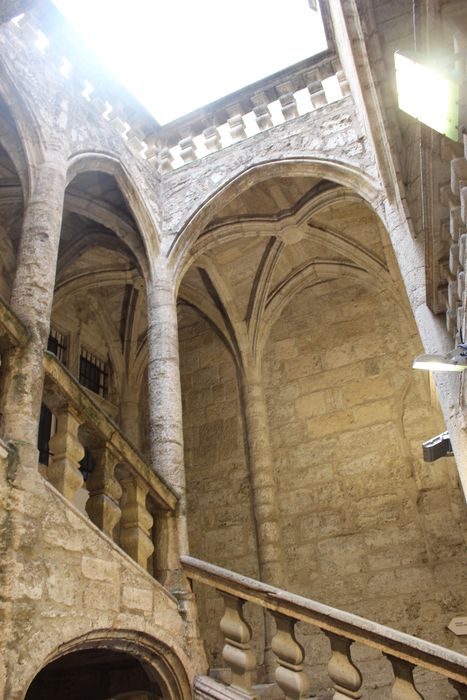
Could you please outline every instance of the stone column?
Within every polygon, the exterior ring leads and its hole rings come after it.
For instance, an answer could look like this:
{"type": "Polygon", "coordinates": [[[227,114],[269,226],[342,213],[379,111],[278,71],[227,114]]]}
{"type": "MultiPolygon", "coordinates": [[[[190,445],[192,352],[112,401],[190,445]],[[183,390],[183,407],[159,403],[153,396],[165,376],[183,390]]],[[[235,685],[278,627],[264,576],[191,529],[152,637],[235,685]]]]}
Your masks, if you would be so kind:
{"type": "Polygon", "coordinates": [[[148,345],[149,357],[148,370],[151,459],[152,467],[177,495],[179,500],[176,512],[157,518],[164,533],[158,532],[158,548],[163,543],[164,547],[157,550],[157,567],[161,583],[175,594],[179,602],[179,607],[189,626],[188,635],[198,643],[198,652],[202,660],[204,655],[199,637],[195,599],[188,581],[181,570],[179,556],[188,552],[188,537],[186,515],[186,489],[184,459],[182,406],[179,360],[178,329],[175,284],[165,259],[161,257],[155,264],[152,279],[147,288],[148,306],[148,345]]]}
{"type": "Polygon", "coordinates": [[[153,468],[174,491],[179,498],[178,512],[167,526],[172,533],[166,538],[169,542],[165,565],[167,580],[165,584],[171,587],[183,586],[181,577],[175,573],[180,569],[178,559],[180,555],[188,552],[188,543],[186,517],[186,492],[184,462],[182,406],[179,363],[178,332],[175,285],[163,259],[159,260],[154,271],[154,277],[148,288],[148,342],[149,360],[148,371],[151,460],[153,468]]]}
{"type": "Polygon", "coordinates": [[[62,219],[64,193],[66,185],[66,160],[59,150],[48,154],[34,169],[29,197],[25,204],[22,234],[18,253],[17,266],[10,302],[10,306],[27,327],[31,340],[23,347],[14,349],[6,356],[3,380],[2,403],[3,421],[2,432],[6,439],[15,441],[27,464],[37,465],[37,435],[43,384],[43,353],[48,338],[56,272],[56,266],[62,219]]]}
{"type": "Polygon", "coordinates": [[[260,370],[251,362],[241,374],[241,386],[252,489],[254,513],[257,535],[259,574],[262,581],[279,587],[284,585],[281,544],[281,535],[278,520],[278,509],[276,489],[273,473],[267,410],[260,370]]]}
{"type": "MultiPolygon", "coordinates": [[[[261,371],[252,358],[244,358],[244,370],[240,374],[241,390],[252,493],[258,556],[259,577],[263,582],[280,587],[285,585],[284,579],[276,487],[273,472],[268,418],[261,371]]],[[[272,618],[265,613],[264,618],[264,672],[269,680],[272,676],[275,665],[275,661],[271,646],[273,637],[272,618]]]]}

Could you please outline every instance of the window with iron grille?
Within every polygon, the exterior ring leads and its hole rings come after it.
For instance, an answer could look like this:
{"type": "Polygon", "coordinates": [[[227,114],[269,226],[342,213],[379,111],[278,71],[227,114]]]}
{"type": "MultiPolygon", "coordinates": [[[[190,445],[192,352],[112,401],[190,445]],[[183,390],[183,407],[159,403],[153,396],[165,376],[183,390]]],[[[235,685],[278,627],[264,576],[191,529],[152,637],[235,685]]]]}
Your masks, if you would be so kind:
{"type": "Polygon", "coordinates": [[[82,385],[106,399],[108,392],[108,365],[103,361],[85,349],[81,347],[79,380],[82,385]]]}
{"type": "Polygon", "coordinates": [[[51,327],[47,347],[47,349],[51,352],[56,355],[57,359],[64,365],[66,366],[67,362],[67,340],[66,336],[62,334],[58,331],[51,327]]]}
{"type": "Polygon", "coordinates": [[[41,404],[41,410],[39,424],[38,439],[39,461],[42,464],[48,466],[51,454],[49,450],[49,441],[52,433],[53,415],[49,408],[45,404],[41,404]]]}

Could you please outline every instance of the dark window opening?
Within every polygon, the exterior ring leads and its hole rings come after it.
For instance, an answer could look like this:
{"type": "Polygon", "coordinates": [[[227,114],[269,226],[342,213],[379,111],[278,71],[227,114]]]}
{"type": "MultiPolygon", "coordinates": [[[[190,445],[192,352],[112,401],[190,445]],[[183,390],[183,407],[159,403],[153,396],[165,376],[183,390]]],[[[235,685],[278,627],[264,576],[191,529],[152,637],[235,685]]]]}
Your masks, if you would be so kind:
{"type": "Polygon", "coordinates": [[[108,368],[106,363],[98,358],[88,351],[82,348],[81,350],[80,363],[79,382],[87,388],[105,398],[106,398],[108,393],[108,368]]]}
{"type": "Polygon", "coordinates": [[[49,451],[49,441],[51,436],[53,415],[49,408],[44,404],[42,403],[39,423],[38,442],[39,458],[39,462],[44,465],[48,466],[51,453],[49,451]]]}
{"type": "Polygon", "coordinates": [[[53,328],[51,328],[48,340],[47,349],[49,351],[56,355],[57,358],[65,367],[67,363],[67,338],[62,334],[53,328]]]}

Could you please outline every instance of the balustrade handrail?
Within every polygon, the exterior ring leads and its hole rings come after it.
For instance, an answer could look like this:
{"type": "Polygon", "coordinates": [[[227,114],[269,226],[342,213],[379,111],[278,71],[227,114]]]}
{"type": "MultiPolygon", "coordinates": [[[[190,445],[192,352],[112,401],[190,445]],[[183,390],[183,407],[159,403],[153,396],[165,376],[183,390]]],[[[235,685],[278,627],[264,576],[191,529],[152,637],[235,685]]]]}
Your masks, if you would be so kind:
{"type": "Polygon", "coordinates": [[[45,351],[44,358],[45,380],[53,384],[53,389],[59,398],[59,402],[71,404],[87,424],[91,424],[93,428],[102,440],[109,444],[122,461],[145,482],[159,507],[165,510],[175,510],[178,499],[176,495],[164,481],[149,466],[134,446],[127,440],[118,427],[102,410],[98,404],[79,383],[76,379],[59,361],[52,353],[45,351]]]}
{"type": "Polygon", "coordinates": [[[13,347],[21,346],[26,344],[29,336],[28,332],[23,324],[20,320],[9,307],[0,297],[0,352],[13,347]]]}
{"type": "Polygon", "coordinates": [[[263,583],[253,579],[211,564],[190,556],[181,556],[181,562],[184,570],[189,578],[245,601],[249,601],[269,610],[280,613],[294,620],[304,622],[322,630],[377,649],[388,655],[428,669],[455,681],[466,684],[467,680],[467,656],[361,617],[263,583]]]}

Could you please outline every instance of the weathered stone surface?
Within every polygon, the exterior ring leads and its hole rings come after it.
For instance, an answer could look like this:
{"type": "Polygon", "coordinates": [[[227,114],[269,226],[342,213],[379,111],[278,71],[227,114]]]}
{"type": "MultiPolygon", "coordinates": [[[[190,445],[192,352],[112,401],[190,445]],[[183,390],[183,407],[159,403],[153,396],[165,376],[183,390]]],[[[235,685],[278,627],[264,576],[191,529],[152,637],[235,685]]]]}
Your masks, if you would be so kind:
{"type": "MultiPolygon", "coordinates": [[[[123,627],[135,645],[144,638],[159,641],[175,654],[190,676],[206,670],[196,630],[196,608],[177,558],[189,549],[200,557],[461,649],[466,641],[450,637],[445,624],[455,614],[465,613],[465,505],[452,457],[430,465],[422,462],[420,443],[445,428],[432,386],[409,370],[412,358],[421,351],[416,324],[426,350],[445,351],[454,343],[435,314],[445,310],[452,333],[463,324],[466,204],[464,143],[450,144],[394,110],[392,51],[413,49],[413,38],[439,41],[442,53],[463,56],[465,11],[456,0],[421,4],[418,13],[404,0],[322,3],[332,36],[330,54],[311,63],[299,86],[292,74],[277,85],[244,90],[239,105],[229,101],[161,129],[127,93],[76,52],[57,27],[29,14],[32,3],[9,0],[0,10],[1,95],[0,104],[0,347],[0,435],[14,445],[0,444],[0,537],[2,605],[0,696],[14,700],[23,698],[30,680],[61,645],[100,630],[107,641],[123,627]],[[42,445],[40,473],[54,483],[65,499],[43,483],[37,472],[37,436],[42,400],[63,418],[65,383],[78,412],[73,423],[53,425],[54,437],[42,445]],[[78,463],[86,447],[91,453],[122,434],[128,438],[107,472],[83,485],[78,463]],[[43,389],[43,354],[51,326],[67,367],[43,389]],[[139,449],[179,498],[162,504],[139,449]],[[328,105],[320,84],[325,74],[338,74],[345,98],[328,105]],[[83,350],[105,369],[96,388],[82,370],[83,350]],[[296,118],[294,93],[306,86],[315,110],[296,118]],[[287,121],[273,127],[266,106],[279,97],[287,121]],[[121,550],[121,546],[178,595],[178,601],[121,550]],[[219,125],[228,121],[234,143],[224,150],[219,125]],[[246,139],[247,108],[262,132],[246,139]],[[210,155],[198,159],[203,147],[192,127],[200,123],[210,155]],[[102,534],[70,502],[79,490],[78,507],[91,513],[102,534]],[[39,28],[51,31],[51,46],[41,51],[39,28]],[[171,170],[179,143],[184,166],[171,170]],[[28,15],[14,24],[6,21],[24,9],[28,15]],[[64,73],[62,63],[69,50],[73,66],[64,73]],[[73,377],[85,383],[92,402],[73,377]]],[[[466,479],[465,389],[452,377],[437,382],[463,485],[466,479]]],[[[220,604],[212,593],[199,594],[200,621],[213,665],[221,663],[220,604]]],[[[364,697],[383,698],[390,683],[388,664],[367,650],[355,650],[365,676],[364,697]]],[[[327,693],[328,642],[302,627],[316,693],[327,693]]],[[[271,671],[271,630],[258,609],[245,606],[262,672],[271,671]]],[[[451,696],[423,674],[416,680],[427,699],[451,696]]]]}

